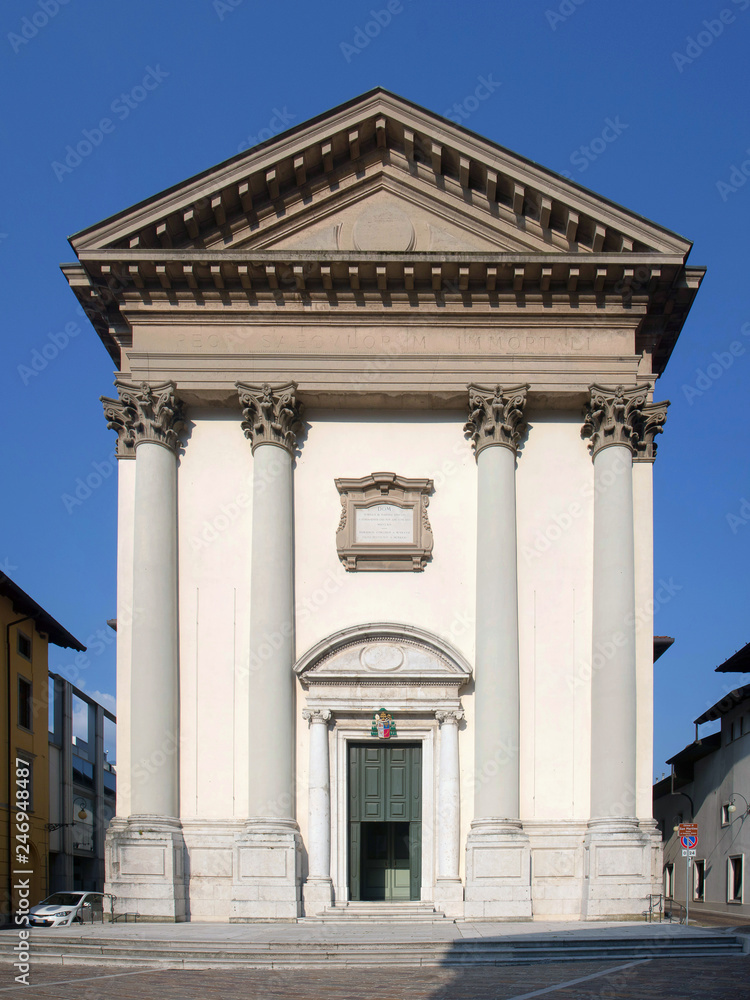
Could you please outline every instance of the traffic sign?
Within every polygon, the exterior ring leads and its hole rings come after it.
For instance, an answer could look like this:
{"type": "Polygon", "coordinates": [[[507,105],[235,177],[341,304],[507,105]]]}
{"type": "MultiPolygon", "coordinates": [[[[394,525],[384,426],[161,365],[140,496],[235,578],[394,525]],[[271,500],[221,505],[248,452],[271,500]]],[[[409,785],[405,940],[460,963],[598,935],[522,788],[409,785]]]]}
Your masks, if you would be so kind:
{"type": "Polygon", "coordinates": [[[698,852],[694,849],[684,849],[680,852],[682,856],[688,858],[695,857],[698,852]]]}
{"type": "Polygon", "coordinates": [[[688,835],[681,835],[680,840],[682,847],[688,849],[693,849],[697,846],[698,838],[697,834],[690,834],[688,835]]]}
{"type": "Polygon", "coordinates": [[[698,824],[692,823],[681,823],[678,827],[678,833],[680,837],[691,835],[698,836],[698,824]]]}

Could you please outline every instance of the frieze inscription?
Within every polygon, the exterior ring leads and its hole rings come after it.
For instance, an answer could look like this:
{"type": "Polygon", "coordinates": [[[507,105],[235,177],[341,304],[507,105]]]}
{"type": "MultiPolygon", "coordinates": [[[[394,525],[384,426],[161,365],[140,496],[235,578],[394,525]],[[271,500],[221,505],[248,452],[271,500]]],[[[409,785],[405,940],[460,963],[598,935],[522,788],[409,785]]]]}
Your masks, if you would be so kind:
{"type": "Polygon", "coordinates": [[[266,328],[215,327],[211,329],[169,331],[158,329],[149,331],[148,350],[175,350],[190,353],[293,355],[299,353],[355,355],[367,354],[391,356],[414,355],[500,355],[562,356],[569,355],[620,355],[632,353],[632,333],[628,331],[600,331],[595,335],[581,331],[482,331],[439,329],[420,331],[385,330],[376,328],[351,330],[290,327],[270,331],[266,328]]]}

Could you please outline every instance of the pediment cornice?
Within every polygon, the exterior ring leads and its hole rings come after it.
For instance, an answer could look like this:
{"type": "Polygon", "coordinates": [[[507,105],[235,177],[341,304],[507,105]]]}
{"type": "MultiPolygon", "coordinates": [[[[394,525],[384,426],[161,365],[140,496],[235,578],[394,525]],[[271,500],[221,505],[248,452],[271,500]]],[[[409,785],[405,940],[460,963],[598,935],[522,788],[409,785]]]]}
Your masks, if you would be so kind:
{"type": "Polygon", "coordinates": [[[651,251],[687,254],[691,245],[687,240],[502,147],[386,91],[376,90],[328,112],[74,236],[71,241],[76,253],[86,249],[206,246],[218,239],[231,245],[237,233],[261,229],[270,220],[289,214],[298,205],[309,206],[375,166],[400,173],[440,192],[440,197],[486,214],[488,222],[503,220],[522,233],[527,230],[552,248],[560,244],[569,249],[618,252],[651,251]]]}

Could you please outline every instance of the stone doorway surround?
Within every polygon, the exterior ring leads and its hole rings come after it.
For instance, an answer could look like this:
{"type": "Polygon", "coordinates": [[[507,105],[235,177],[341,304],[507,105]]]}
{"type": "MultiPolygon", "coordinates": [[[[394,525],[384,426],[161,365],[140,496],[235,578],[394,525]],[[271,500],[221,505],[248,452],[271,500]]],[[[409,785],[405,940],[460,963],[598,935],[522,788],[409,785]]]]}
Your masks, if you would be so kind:
{"type": "Polygon", "coordinates": [[[347,628],[321,641],[300,659],[294,669],[306,694],[305,716],[310,724],[310,815],[308,843],[311,870],[303,887],[304,914],[313,917],[332,905],[349,901],[347,862],[347,750],[349,742],[368,742],[371,717],[383,706],[396,717],[398,740],[422,744],[422,899],[436,904],[450,916],[463,916],[463,889],[458,870],[460,817],[458,740],[457,731],[463,716],[458,693],[471,681],[472,669],[461,654],[436,635],[403,623],[376,623],[347,628]]]}

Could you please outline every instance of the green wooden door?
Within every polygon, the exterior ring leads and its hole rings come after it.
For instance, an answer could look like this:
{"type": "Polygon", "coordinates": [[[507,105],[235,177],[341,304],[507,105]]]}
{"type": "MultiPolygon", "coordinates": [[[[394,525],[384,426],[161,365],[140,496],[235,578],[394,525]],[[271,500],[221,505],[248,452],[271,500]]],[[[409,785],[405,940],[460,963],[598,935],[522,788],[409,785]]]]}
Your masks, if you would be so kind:
{"type": "Polygon", "coordinates": [[[351,900],[390,901],[419,900],[421,888],[421,745],[397,744],[350,744],[348,765],[349,789],[349,858],[350,896],[351,900]]]}

